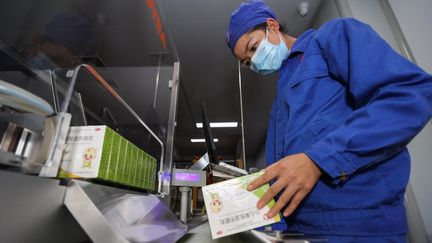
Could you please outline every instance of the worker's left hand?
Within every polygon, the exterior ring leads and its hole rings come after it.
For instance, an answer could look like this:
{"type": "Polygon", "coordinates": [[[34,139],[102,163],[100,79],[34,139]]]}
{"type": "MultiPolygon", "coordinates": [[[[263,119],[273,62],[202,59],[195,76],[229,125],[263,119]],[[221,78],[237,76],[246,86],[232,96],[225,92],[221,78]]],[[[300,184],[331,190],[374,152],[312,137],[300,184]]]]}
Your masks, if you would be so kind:
{"type": "Polygon", "coordinates": [[[291,214],[305,197],[313,188],[317,182],[321,174],[320,170],[310,158],[305,153],[301,153],[286,157],[271,165],[265,169],[265,173],[250,183],[247,189],[251,191],[276,178],[276,180],[269,189],[257,203],[257,207],[260,209],[264,207],[278,193],[283,190],[282,193],[277,201],[267,214],[268,219],[274,217],[283,207],[289,203],[283,214],[286,217],[291,214]]]}

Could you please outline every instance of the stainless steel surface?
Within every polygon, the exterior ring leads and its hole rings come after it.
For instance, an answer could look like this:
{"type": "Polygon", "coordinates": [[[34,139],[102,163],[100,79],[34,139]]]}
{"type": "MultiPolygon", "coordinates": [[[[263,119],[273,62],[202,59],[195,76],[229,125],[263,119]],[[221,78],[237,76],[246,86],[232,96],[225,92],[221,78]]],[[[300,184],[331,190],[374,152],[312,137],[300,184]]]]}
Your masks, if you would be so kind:
{"type": "Polygon", "coordinates": [[[87,126],[87,119],[86,119],[84,106],[82,100],[81,94],[79,92],[75,92],[76,94],[76,95],[78,102],[81,113],[83,120],[83,125],[86,126],[87,126]]]}
{"type": "Polygon", "coordinates": [[[250,232],[255,236],[264,242],[269,243],[283,242],[290,243],[298,243],[319,242],[328,242],[328,239],[318,236],[310,236],[299,233],[285,232],[277,230],[273,231],[265,231],[251,230],[250,232]]]}
{"type": "Polygon", "coordinates": [[[59,242],[68,243],[87,242],[88,238],[85,233],[63,205],[63,201],[67,187],[59,185],[59,180],[38,177],[0,170],[0,214],[2,218],[0,221],[0,241],[6,243],[25,243],[34,242],[55,243],[59,242]]]}
{"type": "Polygon", "coordinates": [[[3,134],[3,136],[0,145],[0,164],[3,164],[9,166],[21,167],[23,165],[25,158],[22,156],[15,153],[12,143],[17,140],[17,130],[23,128],[21,128],[15,124],[10,122],[7,126],[6,130],[3,134]]]}
{"type": "Polygon", "coordinates": [[[16,154],[2,151],[0,151],[0,164],[13,167],[21,168],[24,163],[25,159],[24,157],[17,155],[16,154]]]}
{"type": "Polygon", "coordinates": [[[247,231],[247,232],[240,233],[213,240],[211,236],[210,227],[208,221],[188,231],[186,235],[177,242],[184,243],[225,243],[229,242],[242,243],[261,243],[262,241],[257,238],[247,231]]]}
{"type": "Polygon", "coordinates": [[[3,123],[8,124],[6,131],[4,132],[0,146],[2,150],[2,156],[0,160],[4,164],[21,167],[23,171],[30,173],[39,173],[45,162],[48,154],[49,147],[53,137],[54,123],[52,117],[46,118],[37,114],[27,113],[0,113],[0,119],[3,123]],[[13,141],[17,141],[16,145],[10,143],[13,141]]]}
{"type": "Polygon", "coordinates": [[[158,91],[159,83],[160,72],[161,60],[162,54],[159,54],[158,64],[157,73],[155,81],[155,88],[154,95],[153,108],[156,108],[156,104],[158,91]]]}
{"type": "Polygon", "coordinates": [[[52,165],[55,160],[56,156],[56,144],[59,144],[61,132],[61,130],[64,126],[64,123],[67,122],[66,114],[73,94],[78,72],[84,66],[83,64],[76,67],[73,73],[74,74],[71,80],[70,84],[67,88],[64,93],[65,97],[61,106],[60,111],[57,116],[58,118],[58,123],[56,127],[55,128],[54,134],[54,138],[51,144],[50,149],[46,163],[48,167],[52,165]]]}
{"type": "Polygon", "coordinates": [[[5,121],[9,121],[7,122],[13,123],[21,127],[24,127],[36,132],[40,132],[39,133],[43,132],[45,118],[42,116],[30,113],[0,113],[0,120],[5,121]]]}
{"type": "Polygon", "coordinates": [[[191,170],[202,170],[210,163],[209,160],[208,153],[205,153],[202,157],[189,168],[191,170]]]}
{"type": "Polygon", "coordinates": [[[181,193],[181,203],[180,216],[180,220],[184,222],[187,222],[188,215],[190,202],[190,194],[189,196],[191,189],[190,187],[183,186],[185,187],[180,187],[179,189],[181,193]]]}
{"type": "Polygon", "coordinates": [[[103,215],[99,210],[81,187],[77,181],[72,180],[68,186],[66,192],[64,200],[64,204],[83,229],[92,241],[96,243],[127,243],[128,241],[124,239],[114,231],[107,221],[103,215]]]}
{"type": "Polygon", "coordinates": [[[47,158],[47,159],[38,176],[47,177],[56,177],[58,172],[65,145],[66,138],[68,133],[72,116],[68,113],[65,113],[60,116],[59,115],[48,118],[54,122],[54,127],[58,128],[57,139],[57,143],[51,144],[52,156],[47,158]]]}
{"type": "Polygon", "coordinates": [[[242,84],[241,68],[241,64],[239,60],[237,61],[238,69],[238,73],[239,91],[240,108],[241,122],[241,130],[242,152],[242,156],[244,167],[243,169],[247,170],[246,154],[245,147],[244,125],[243,106],[242,84]]]}
{"type": "Polygon", "coordinates": [[[188,226],[188,231],[190,231],[194,228],[199,226],[209,220],[207,215],[193,215],[193,217],[188,218],[186,222],[188,226]]]}
{"type": "Polygon", "coordinates": [[[296,243],[319,242],[326,242],[327,240],[323,238],[315,237],[310,237],[299,234],[288,234],[280,233],[278,238],[273,232],[264,233],[260,231],[251,230],[236,234],[212,240],[210,229],[209,222],[207,221],[188,231],[188,233],[178,242],[191,243],[223,243],[227,242],[250,243],[263,243],[261,242],[270,243],[282,242],[291,243],[296,243]]]}
{"type": "Polygon", "coordinates": [[[219,162],[219,164],[212,164],[213,171],[215,171],[220,172],[225,174],[230,175],[237,177],[247,175],[248,173],[247,171],[239,168],[235,166],[230,165],[223,162],[219,162]]]}
{"type": "MultiPolygon", "coordinates": [[[[10,121],[7,125],[6,129],[2,135],[3,135],[0,143],[0,150],[5,151],[11,150],[10,149],[10,144],[12,143],[14,136],[14,131],[19,127],[14,123],[10,123],[10,121]]],[[[3,114],[0,113],[0,118],[3,114]]]]}
{"type": "Polygon", "coordinates": [[[162,195],[169,195],[171,186],[169,177],[171,176],[173,163],[174,138],[176,123],[177,107],[178,95],[178,91],[180,79],[179,80],[180,70],[180,62],[174,62],[173,76],[171,82],[172,83],[171,90],[171,95],[169,112],[168,125],[167,137],[166,146],[166,152],[165,159],[167,160],[160,164],[159,177],[158,192],[162,195]]]}
{"type": "Polygon", "coordinates": [[[273,242],[269,239],[267,237],[264,233],[258,231],[252,230],[251,231],[251,232],[253,235],[264,243],[270,243],[273,242]]]}
{"type": "Polygon", "coordinates": [[[59,112],[58,101],[59,103],[58,98],[56,94],[57,91],[56,86],[53,75],[53,71],[52,70],[48,70],[49,74],[49,78],[51,87],[52,96],[54,109],[55,113],[57,113],[59,112]]]}
{"type": "MultiPolygon", "coordinates": [[[[15,153],[28,159],[25,160],[31,160],[35,157],[39,157],[38,154],[39,147],[43,140],[43,138],[42,134],[35,133],[28,129],[24,128],[22,132],[21,137],[17,145],[15,153]],[[35,147],[38,149],[31,149],[35,147]]],[[[43,161],[39,161],[32,164],[40,167],[44,161],[44,158],[43,161]]]]}

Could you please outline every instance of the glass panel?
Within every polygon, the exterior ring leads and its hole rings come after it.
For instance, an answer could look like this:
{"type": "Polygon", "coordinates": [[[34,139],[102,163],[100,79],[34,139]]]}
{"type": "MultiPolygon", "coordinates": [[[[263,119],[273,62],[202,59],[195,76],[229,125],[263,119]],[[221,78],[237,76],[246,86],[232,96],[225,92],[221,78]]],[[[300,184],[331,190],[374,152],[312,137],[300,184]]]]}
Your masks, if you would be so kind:
{"type": "Polygon", "coordinates": [[[153,0],[140,1],[132,0],[97,0],[93,1],[81,0],[19,0],[0,3],[0,79],[25,89],[47,101],[52,107],[54,114],[65,111],[72,114],[71,126],[82,125],[107,125],[159,160],[161,156],[160,144],[144,128],[136,118],[93,76],[86,70],[79,71],[75,86],[71,87],[72,81],[73,69],[80,64],[90,64],[130,106],[158,137],[163,143],[167,140],[168,123],[171,93],[168,82],[173,76],[173,63],[179,61],[176,52],[162,24],[159,8],[153,0]],[[70,103],[65,102],[66,95],[73,89],[70,103]]]}
{"type": "Polygon", "coordinates": [[[178,59],[172,52],[167,35],[164,29],[154,1],[146,1],[126,0],[122,1],[112,0],[99,0],[95,1],[77,0],[20,0],[1,3],[2,14],[0,16],[0,23],[1,27],[0,38],[10,49],[26,60],[34,68],[40,69],[67,68],[73,67],[82,62],[88,63],[94,66],[157,66],[159,62],[159,55],[163,54],[162,65],[170,65],[178,59]]]}

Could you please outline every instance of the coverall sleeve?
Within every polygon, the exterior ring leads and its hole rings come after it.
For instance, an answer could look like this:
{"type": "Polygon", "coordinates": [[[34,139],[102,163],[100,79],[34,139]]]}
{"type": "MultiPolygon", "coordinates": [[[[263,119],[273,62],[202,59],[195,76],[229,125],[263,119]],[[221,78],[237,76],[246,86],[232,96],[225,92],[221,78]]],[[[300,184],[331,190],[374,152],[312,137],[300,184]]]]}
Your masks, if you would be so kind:
{"type": "Polygon", "coordinates": [[[329,73],[345,84],[354,105],[354,110],[341,126],[310,147],[305,153],[325,172],[333,179],[333,183],[339,183],[358,170],[383,161],[402,151],[412,138],[425,126],[432,114],[432,79],[430,75],[394,51],[370,26],[353,19],[339,19],[328,24],[328,34],[320,44],[327,62],[329,73]]]}

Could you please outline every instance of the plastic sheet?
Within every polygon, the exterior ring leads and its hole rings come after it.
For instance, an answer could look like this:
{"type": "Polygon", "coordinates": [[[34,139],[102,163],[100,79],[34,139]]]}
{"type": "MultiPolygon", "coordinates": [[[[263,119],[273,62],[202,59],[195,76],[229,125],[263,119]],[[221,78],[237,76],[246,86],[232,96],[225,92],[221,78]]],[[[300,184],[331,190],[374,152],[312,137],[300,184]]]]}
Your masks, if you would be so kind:
{"type": "Polygon", "coordinates": [[[163,202],[153,195],[147,195],[145,196],[129,194],[125,194],[116,196],[99,206],[102,212],[113,228],[126,239],[132,242],[174,242],[181,238],[186,232],[188,227],[179,220],[163,202]]]}

